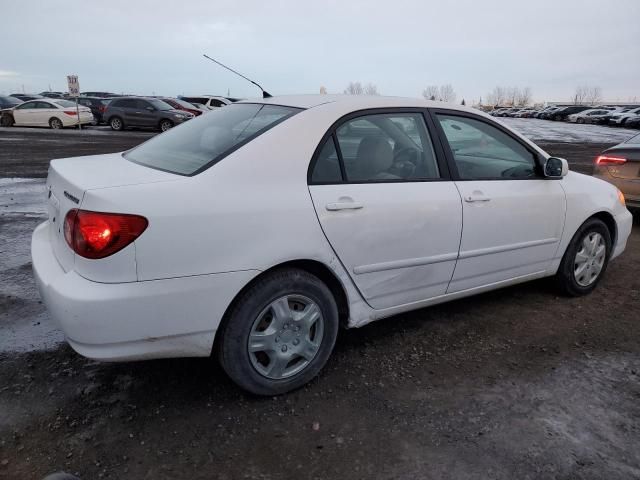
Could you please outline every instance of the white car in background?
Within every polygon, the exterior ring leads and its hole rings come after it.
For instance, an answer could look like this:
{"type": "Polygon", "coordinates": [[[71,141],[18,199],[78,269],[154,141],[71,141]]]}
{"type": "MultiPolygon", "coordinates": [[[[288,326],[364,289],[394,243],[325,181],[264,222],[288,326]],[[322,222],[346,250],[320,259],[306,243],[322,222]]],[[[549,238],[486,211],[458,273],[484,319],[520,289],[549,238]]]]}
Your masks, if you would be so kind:
{"type": "Polygon", "coordinates": [[[638,108],[631,109],[623,113],[615,114],[609,119],[609,124],[614,125],[623,126],[627,120],[633,118],[637,118],[640,114],[640,107],[638,108]]]}
{"type": "Polygon", "coordinates": [[[574,114],[568,116],[567,120],[572,123],[580,123],[578,124],[587,123],[593,123],[594,118],[599,116],[612,114],[611,113],[612,110],[601,108],[593,108],[595,109],[590,109],[574,114]]]}
{"type": "Polygon", "coordinates": [[[58,129],[78,125],[78,118],[80,118],[80,125],[86,125],[94,122],[94,118],[89,108],[80,105],[77,110],[75,102],[62,99],[46,99],[44,98],[25,102],[13,108],[10,113],[13,118],[13,125],[18,126],[32,126],[49,127],[53,129],[58,129]]]}
{"type": "Polygon", "coordinates": [[[235,98],[218,96],[203,95],[201,96],[179,96],[178,98],[187,102],[194,104],[200,104],[204,106],[207,110],[212,110],[229,105],[239,100],[235,98]]]}
{"type": "Polygon", "coordinates": [[[53,319],[60,324],[70,345],[80,354],[103,361],[216,355],[229,376],[241,387],[256,394],[274,395],[298,388],[319,373],[332,351],[340,325],[356,328],[382,318],[541,277],[552,277],[568,295],[589,294],[601,279],[610,260],[623,253],[633,222],[619,190],[609,183],[568,170],[567,160],[554,158],[516,132],[477,110],[446,103],[387,97],[309,95],[238,102],[193,119],[123,153],[52,160],[46,185],[49,218],[33,232],[31,251],[36,283],[53,319]]]}

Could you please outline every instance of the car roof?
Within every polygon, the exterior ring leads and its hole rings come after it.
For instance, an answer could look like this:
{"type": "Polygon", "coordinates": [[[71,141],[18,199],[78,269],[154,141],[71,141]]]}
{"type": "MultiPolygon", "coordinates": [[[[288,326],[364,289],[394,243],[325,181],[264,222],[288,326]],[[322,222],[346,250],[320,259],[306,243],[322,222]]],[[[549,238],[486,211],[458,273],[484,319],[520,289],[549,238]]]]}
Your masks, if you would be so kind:
{"type": "Polygon", "coordinates": [[[476,113],[479,111],[468,107],[456,104],[426,100],[418,98],[396,97],[375,95],[371,96],[367,95],[354,95],[340,94],[336,95],[326,94],[310,94],[308,95],[294,95],[276,96],[264,99],[248,99],[242,100],[237,103],[260,103],[269,104],[307,109],[328,104],[333,104],[341,109],[351,109],[355,110],[373,108],[402,107],[427,108],[444,108],[452,110],[469,111],[476,113]]]}

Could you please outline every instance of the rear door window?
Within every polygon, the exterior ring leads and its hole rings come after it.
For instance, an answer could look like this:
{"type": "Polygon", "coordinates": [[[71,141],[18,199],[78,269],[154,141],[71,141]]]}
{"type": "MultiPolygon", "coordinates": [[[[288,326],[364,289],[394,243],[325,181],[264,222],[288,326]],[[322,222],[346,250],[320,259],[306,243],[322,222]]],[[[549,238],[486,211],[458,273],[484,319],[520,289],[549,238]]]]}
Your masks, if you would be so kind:
{"type": "Polygon", "coordinates": [[[202,115],[177,128],[172,129],[123,154],[129,160],[149,167],[182,175],[194,175],[210,167],[235,150],[301,110],[299,108],[260,104],[250,104],[235,104],[227,108],[216,109],[206,115],[202,115]]]}

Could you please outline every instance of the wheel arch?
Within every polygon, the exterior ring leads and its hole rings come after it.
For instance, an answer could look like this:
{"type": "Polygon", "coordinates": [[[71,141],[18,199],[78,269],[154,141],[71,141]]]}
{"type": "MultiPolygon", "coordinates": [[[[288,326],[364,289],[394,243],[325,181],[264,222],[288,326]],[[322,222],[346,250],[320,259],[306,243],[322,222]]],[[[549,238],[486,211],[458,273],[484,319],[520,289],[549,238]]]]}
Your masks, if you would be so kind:
{"type": "Polygon", "coordinates": [[[592,218],[596,218],[602,221],[606,225],[611,237],[612,250],[616,244],[617,236],[617,227],[616,222],[614,218],[610,213],[605,211],[601,211],[594,214],[589,217],[585,222],[592,218]]]}
{"type": "MultiPolygon", "coordinates": [[[[225,323],[229,320],[231,312],[242,295],[265,275],[276,270],[291,268],[299,269],[307,272],[319,278],[329,289],[334,297],[337,305],[340,325],[346,326],[349,318],[349,302],[345,287],[334,272],[326,265],[320,261],[307,259],[298,259],[283,262],[273,266],[257,275],[242,288],[234,297],[227,307],[219,325],[217,331],[221,331],[225,323]]],[[[216,333],[212,350],[212,354],[216,354],[218,350],[218,346],[221,336],[216,333]]]]}

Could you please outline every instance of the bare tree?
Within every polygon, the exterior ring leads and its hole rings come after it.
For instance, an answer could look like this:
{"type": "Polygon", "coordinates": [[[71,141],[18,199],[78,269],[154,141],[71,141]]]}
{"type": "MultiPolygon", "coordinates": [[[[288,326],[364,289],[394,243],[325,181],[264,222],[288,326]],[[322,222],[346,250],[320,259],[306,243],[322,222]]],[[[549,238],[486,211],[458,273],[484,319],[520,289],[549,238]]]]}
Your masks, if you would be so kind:
{"type": "Polygon", "coordinates": [[[364,93],[367,95],[379,95],[379,93],[375,84],[369,83],[364,87],[364,93]]]}
{"type": "Polygon", "coordinates": [[[365,92],[360,82],[350,82],[347,87],[344,91],[345,94],[356,95],[361,95],[365,92]]]}
{"type": "Polygon", "coordinates": [[[440,94],[439,99],[444,102],[448,102],[451,103],[455,102],[456,98],[456,94],[451,84],[447,84],[445,85],[441,85],[440,88],[440,94]]]}
{"type": "Polygon", "coordinates": [[[425,88],[422,93],[423,97],[428,100],[439,100],[440,90],[439,92],[439,87],[436,85],[430,85],[425,88]]]}
{"type": "Polygon", "coordinates": [[[596,86],[597,87],[589,87],[586,96],[586,101],[591,105],[595,105],[601,102],[602,100],[602,90],[601,88],[596,86]]]}
{"type": "Polygon", "coordinates": [[[496,86],[491,93],[487,94],[487,100],[488,104],[495,106],[503,106],[506,101],[506,89],[500,86],[496,86]]]}
{"type": "Polygon", "coordinates": [[[517,89],[517,102],[518,106],[525,106],[529,104],[531,102],[532,98],[532,91],[530,87],[526,87],[522,89],[517,89]]]}
{"type": "Polygon", "coordinates": [[[578,86],[575,91],[574,95],[572,99],[575,105],[582,105],[586,100],[587,95],[588,93],[589,87],[585,86],[578,86]]]}

